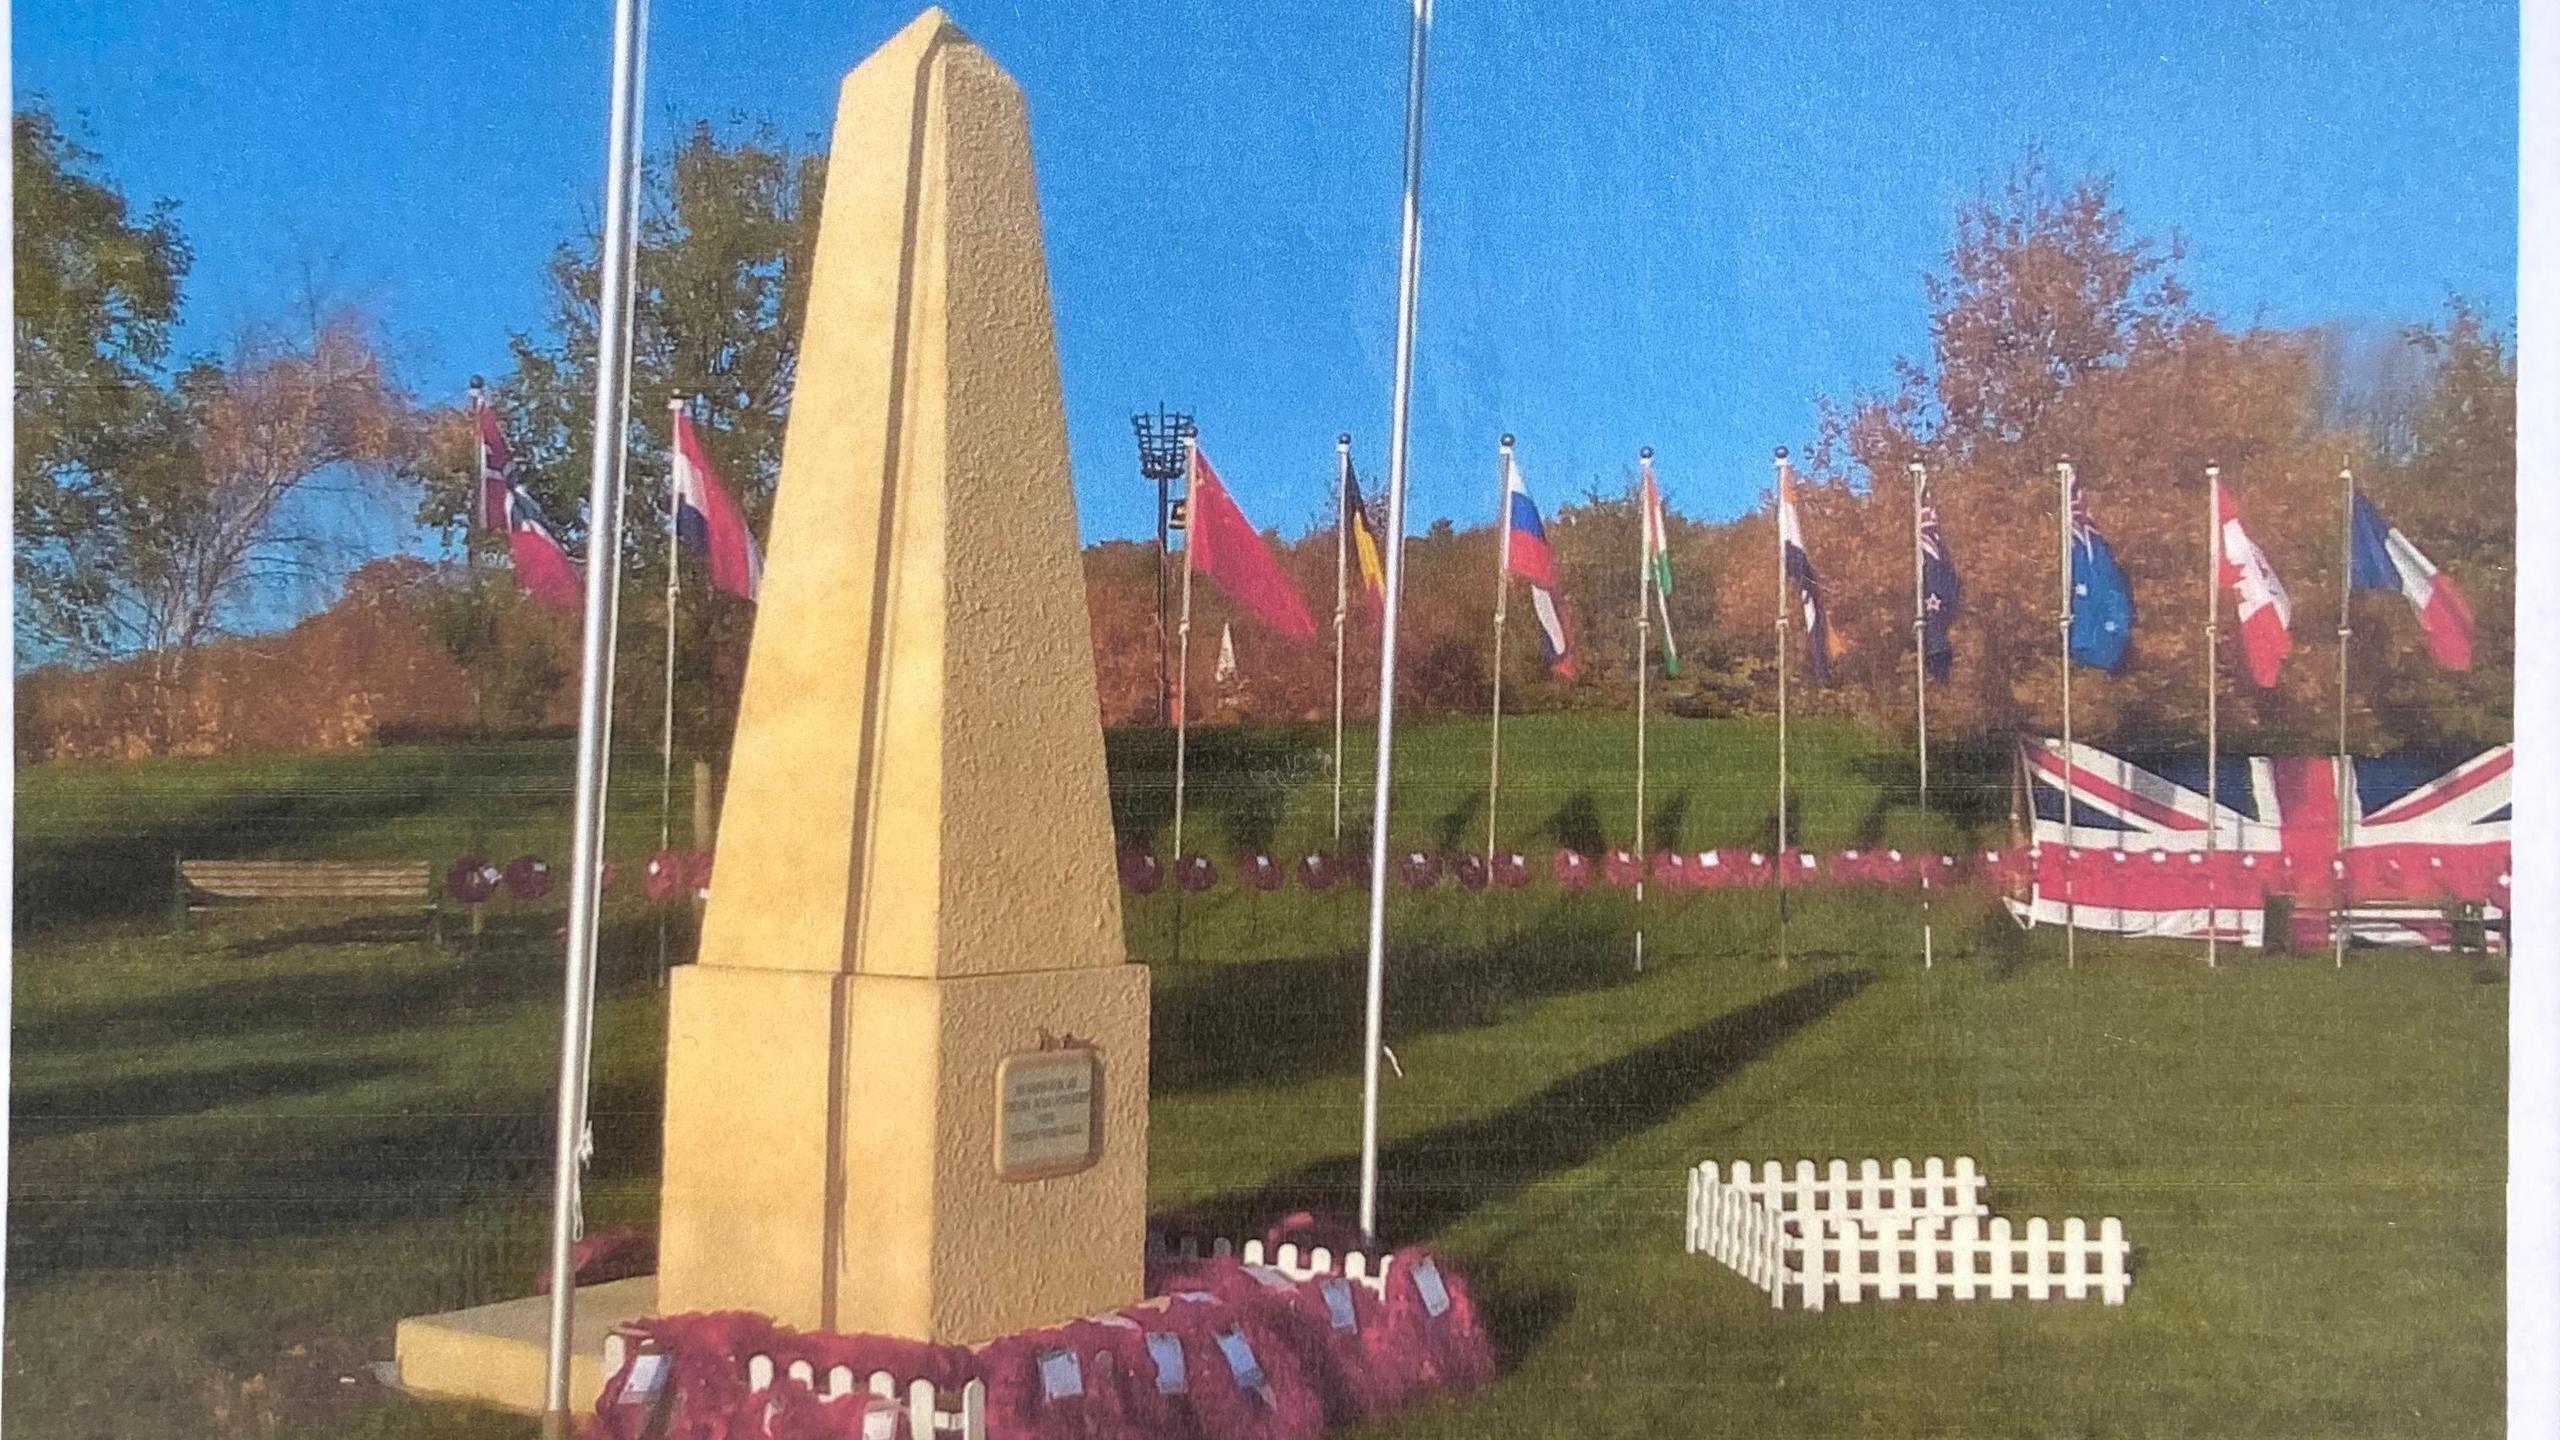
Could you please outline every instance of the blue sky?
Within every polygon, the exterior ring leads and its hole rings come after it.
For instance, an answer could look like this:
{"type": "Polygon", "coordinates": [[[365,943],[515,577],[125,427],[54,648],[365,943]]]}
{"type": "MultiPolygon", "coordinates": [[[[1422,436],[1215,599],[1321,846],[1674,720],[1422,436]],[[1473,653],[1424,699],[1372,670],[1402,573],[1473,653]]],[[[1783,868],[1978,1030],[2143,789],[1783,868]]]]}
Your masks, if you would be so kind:
{"type": "MultiPolygon", "coordinates": [[[[1442,0],[1431,53],[1413,496],[1416,523],[1490,514],[1495,437],[1517,431],[1524,472],[1550,510],[1654,445],[1670,502],[1702,517],[1736,514],[1765,486],[1770,447],[1811,441],[1815,398],[1888,386],[1894,357],[1926,353],[1922,276],[1947,245],[1955,209],[2040,143],[2061,173],[2109,171],[2138,227],[2187,237],[2186,274],[2204,307],[2237,322],[2429,318],[2457,291],[2506,321],[2516,306],[2517,14],[2511,3],[1924,4],[1861,0],[1563,6],[1442,0]]],[[[1127,415],[1161,400],[1199,412],[1205,446],[1256,521],[1297,530],[1323,506],[1335,433],[1353,431],[1364,474],[1383,474],[1391,366],[1406,14],[1402,4],[962,4],[954,14],[1029,95],[1081,511],[1087,537],[1148,532],[1152,489],[1136,478],[1127,415]]],[[[209,348],[311,262],[379,310],[421,395],[457,395],[469,373],[504,369],[504,336],[541,320],[540,263],[599,208],[609,11],[607,0],[356,5],[335,1],[20,0],[13,12],[17,88],[47,95],[136,197],[173,196],[197,256],[185,341],[209,348]]],[[[914,13],[907,4],[658,0],[651,39],[647,123],[655,143],[697,118],[761,117],[791,134],[823,135],[838,76],[914,13]]]]}

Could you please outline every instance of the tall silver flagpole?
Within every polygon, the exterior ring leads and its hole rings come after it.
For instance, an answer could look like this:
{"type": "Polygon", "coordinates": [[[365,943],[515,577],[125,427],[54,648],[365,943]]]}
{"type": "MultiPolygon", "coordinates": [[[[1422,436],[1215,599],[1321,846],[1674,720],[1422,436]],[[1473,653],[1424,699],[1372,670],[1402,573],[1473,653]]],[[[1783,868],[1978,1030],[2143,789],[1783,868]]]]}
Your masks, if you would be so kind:
{"type": "MultiPolygon", "coordinates": [[[[1918,761],[1918,810],[1925,830],[1928,811],[1927,614],[1922,522],[1926,500],[1927,472],[1923,462],[1909,462],[1913,499],[1915,608],[1913,621],[1915,653],[1916,734],[1918,761]]],[[[1930,891],[1933,879],[1924,858],[1921,869],[1924,969],[1934,968],[1933,931],[1930,891]]]]}
{"type": "Polygon", "coordinates": [[[2341,547],[2337,732],[2335,795],[2338,814],[2336,859],[2332,875],[2334,891],[2331,919],[2334,965],[2343,969],[2348,911],[2345,864],[2351,843],[2357,810],[2351,761],[2347,746],[2347,718],[2353,582],[2353,515],[2355,483],[2351,468],[2343,464],[2338,476],[2341,484],[2341,547]]]}
{"type": "Polygon", "coordinates": [[[1346,431],[1337,438],[1337,591],[1333,622],[1335,649],[1334,684],[1334,731],[1332,805],[1332,831],[1334,843],[1338,850],[1342,832],[1343,771],[1345,730],[1345,642],[1348,600],[1349,527],[1353,522],[1349,502],[1350,436],[1346,431]]]}
{"type": "Polygon", "coordinates": [[[1788,452],[1782,445],[1774,451],[1773,461],[1777,475],[1777,581],[1775,626],[1778,680],[1777,830],[1773,869],[1776,879],[1778,967],[1788,967],[1789,924],[1786,866],[1788,823],[1788,623],[1785,524],[1791,492],[1788,452]]]}
{"type": "Polygon", "coordinates": [[[2208,910],[2208,968],[2218,968],[2219,886],[2217,876],[2219,824],[2218,801],[2218,662],[2219,597],[2222,548],[2218,463],[2209,462],[2205,468],[2208,481],[2208,620],[2206,636],[2208,720],[2205,810],[2208,820],[2205,849],[2208,910]]]}
{"type": "Polygon", "coordinates": [[[592,1012],[612,664],[622,470],[629,371],[641,66],[645,42],[645,0],[615,0],[608,151],[600,261],[595,403],[590,474],[588,563],[585,578],[580,704],[556,1133],[549,1320],[543,1426],[546,1438],[569,1434],[570,1342],[574,1302],[573,1248],[579,1219],[579,1183],[592,1012]]]}
{"type": "Polygon", "coordinates": [[[2075,764],[2073,747],[2072,664],[2070,634],[2075,608],[2071,568],[2073,553],[2073,510],[2076,475],[2067,455],[2056,466],[2060,495],[2060,634],[2063,833],[2063,850],[2060,858],[2066,920],[2066,968],[2076,968],[2076,810],[2071,775],[2075,764]]]}
{"type": "Polygon", "coordinates": [[[1383,981],[1385,957],[1385,906],[1396,657],[1404,550],[1408,423],[1418,282],[1419,209],[1425,55],[1430,19],[1430,0],[1413,0],[1410,36],[1396,362],[1391,418],[1384,617],[1382,624],[1371,855],[1363,1065],[1363,1097],[1359,1221],[1364,1240],[1374,1246],[1377,1237],[1380,1061],[1383,1050],[1383,981]]]}
{"type": "Polygon", "coordinates": [[[1635,887],[1636,921],[1634,940],[1634,969],[1640,975],[1644,967],[1644,901],[1649,860],[1645,838],[1647,747],[1647,696],[1650,662],[1650,629],[1653,598],[1652,552],[1655,495],[1652,472],[1653,451],[1649,446],[1639,449],[1642,480],[1639,496],[1639,591],[1636,615],[1636,741],[1634,853],[1638,869],[1635,887]]]}
{"type": "Polygon", "coordinates": [[[1504,636],[1508,597],[1510,534],[1510,489],[1513,470],[1514,437],[1508,433],[1501,435],[1496,522],[1498,551],[1497,588],[1493,620],[1494,636],[1491,664],[1491,733],[1488,781],[1486,863],[1490,874],[1497,851],[1497,821],[1501,748],[1501,700],[1504,663],[1504,636]]]}

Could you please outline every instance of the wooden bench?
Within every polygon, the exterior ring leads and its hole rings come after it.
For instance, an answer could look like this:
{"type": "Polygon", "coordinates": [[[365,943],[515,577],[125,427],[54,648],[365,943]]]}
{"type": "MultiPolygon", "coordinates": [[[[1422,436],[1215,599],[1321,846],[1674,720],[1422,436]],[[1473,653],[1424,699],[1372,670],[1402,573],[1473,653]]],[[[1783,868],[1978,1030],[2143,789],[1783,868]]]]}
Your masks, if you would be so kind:
{"type": "Polygon", "coordinates": [[[301,860],[180,860],[176,863],[174,912],[178,927],[183,929],[189,912],[223,900],[333,904],[398,900],[435,909],[428,862],[357,862],[301,860]]]}

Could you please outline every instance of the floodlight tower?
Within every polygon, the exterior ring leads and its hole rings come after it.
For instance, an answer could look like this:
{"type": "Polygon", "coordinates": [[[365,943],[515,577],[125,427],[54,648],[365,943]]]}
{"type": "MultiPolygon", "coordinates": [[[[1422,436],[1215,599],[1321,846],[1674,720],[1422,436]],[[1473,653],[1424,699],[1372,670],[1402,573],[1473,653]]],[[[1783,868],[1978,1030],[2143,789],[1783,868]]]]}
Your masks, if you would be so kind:
{"type": "Polygon", "coordinates": [[[1171,724],[1171,695],[1168,604],[1169,531],[1183,527],[1189,517],[1176,515],[1170,484],[1186,477],[1186,442],[1197,436],[1193,416],[1187,412],[1170,412],[1160,403],[1153,414],[1141,412],[1132,416],[1142,476],[1155,481],[1157,492],[1156,518],[1157,542],[1156,632],[1158,640],[1159,722],[1171,724]]]}

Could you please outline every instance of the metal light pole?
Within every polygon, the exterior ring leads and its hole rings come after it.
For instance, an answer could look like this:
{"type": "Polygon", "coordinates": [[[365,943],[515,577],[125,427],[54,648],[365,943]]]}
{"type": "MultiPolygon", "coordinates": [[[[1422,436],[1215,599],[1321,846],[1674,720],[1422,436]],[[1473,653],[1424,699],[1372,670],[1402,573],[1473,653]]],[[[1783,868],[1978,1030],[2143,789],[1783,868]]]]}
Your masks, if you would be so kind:
{"type": "Polygon", "coordinates": [[[1186,443],[1196,437],[1196,426],[1189,412],[1169,412],[1160,403],[1153,415],[1142,411],[1132,416],[1142,477],[1156,482],[1156,597],[1155,626],[1158,643],[1158,722],[1172,723],[1168,607],[1170,590],[1168,576],[1172,502],[1169,487],[1186,476],[1187,458],[1186,443]]]}

